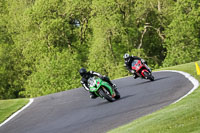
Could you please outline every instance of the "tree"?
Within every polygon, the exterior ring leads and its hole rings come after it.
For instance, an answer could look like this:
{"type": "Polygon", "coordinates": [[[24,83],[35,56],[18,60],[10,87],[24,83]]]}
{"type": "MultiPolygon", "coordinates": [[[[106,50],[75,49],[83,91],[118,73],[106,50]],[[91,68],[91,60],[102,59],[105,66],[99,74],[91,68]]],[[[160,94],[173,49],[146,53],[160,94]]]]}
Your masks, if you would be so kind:
{"type": "Polygon", "coordinates": [[[54,93],[78,87],[80,84],[78,71],[80,67],[79,63],[79,59],[78,61],[75,52],[72,57],[70,50],[64,50],[61,52],[53,52],[49,53],[49,55],[42,59],[40,64],[36,65],[36,69],[37,71],[30,75],[27,80],[25,84],[25,91],[20,93],[25,96],[28,97],[35,97],[52,93],[54,93]]]}
{"type": "Polygon", "coordinates": [[[138,28],[140,32],[139,42],[137,48],[137,49],[141,49],[141,47],[146,54],[148,58],[145,59],[151,64],[154,65],[153,68],[157,66],[157,67],[161,65],[163,60],[164,60],[165,56],[166,49],[163,46],[165,38],[165,36],[164,32],[166,28],[170,23],[172,19],[169,13],[170,13],[172,9],[171,8],[174,4],[173,0],[167,1],[153,0],[137,0],[135,6],[135,14],[138,28]]]}
{"type": "Polygon", "coordinates": [[[199,1],[197,0],[196,1],[192,0],[181,0],[183,1],[178,0],[176,4],[173,14],[174,14],[174,18],[173,20],[166,31],[166,35],[167,39],[165,41],[165,46],[167,50],[167,55],[164,61],[163,65],[165,66],[178,65],[176,64],[186,63],[191,61],[198,60],[199,52],[200,54],[199,48],[200,50],[199,41],[199,31],[200,27],[199,22],[200,18],[199,16],[200,12],[199,4],[198,6],[199,1]]]}
{"type": "MultiPolygon", "coordinates": [[[[13,14],[13,10],[12,10],[16,3],[21,3],[17,1],[7,1],[1,0],[0,3],[1,8],[0,9],[0,18],[1,16],[0,23],[0,52],[1,50],[0,57],[0,89],[0,95],[1,93],[0,99],[9,98],[15,98],[19,96],[18,94],[23,88],[22,74],[21,67],[22,66],[21,62],[23,59],[18,57],[20,57],[20,53],[18,53],[18,49],[17,51],[14,44],[15,43],[14,32],[20,32],[16,30],[12,27],[12,23],[16,21],[18,19],[15,19],[16,16],[20,17],[18,13],[13,14]]],[[[19,10],[20,13],[23,10],[19,10]]]]}

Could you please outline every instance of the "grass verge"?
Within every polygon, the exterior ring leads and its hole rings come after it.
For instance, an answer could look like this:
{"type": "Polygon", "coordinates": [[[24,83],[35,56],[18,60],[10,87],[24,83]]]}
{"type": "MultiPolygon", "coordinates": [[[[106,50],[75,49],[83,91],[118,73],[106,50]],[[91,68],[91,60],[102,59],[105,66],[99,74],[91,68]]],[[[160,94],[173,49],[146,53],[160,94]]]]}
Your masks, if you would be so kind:
{"type": "Polygon", "coordinates": [[[28,103],[30,101],[27,99],[11,99],[7,100],[0,100],[0,123],[1,123],[14,113],[28,103]]]}
{"type": "MultiPolygon", "coordinates": [[[[153,113],[140,118],[128,124],[112,130],[108,132],[111,133],[200,133],[200,87],[198,87],[194,92],[175,104],[172,104],[160,110],[153,113]]],[[[200,77],[196,72],[195,62],[191,62],[193,63],[189,63],[175,66],[161,69],[159,70],[174,70],[183,71],[189,73],[199,81],[200,81],[200,77]]],[[[198,63],[200,66],[200,61],[198,63]]]]}

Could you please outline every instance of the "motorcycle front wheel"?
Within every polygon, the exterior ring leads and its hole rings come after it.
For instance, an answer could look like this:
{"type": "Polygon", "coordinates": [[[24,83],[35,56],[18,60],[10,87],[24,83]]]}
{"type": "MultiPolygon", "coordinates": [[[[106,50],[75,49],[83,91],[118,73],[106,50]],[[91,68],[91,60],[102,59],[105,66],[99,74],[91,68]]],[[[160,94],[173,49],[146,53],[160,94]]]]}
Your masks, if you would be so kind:
{"type": "MultiPolygon", "coordinates": [[[[113,102],[113,98],[108,94],[101,88],[99,91],[99,94],[107,100],[107,101],[112,102],[113,102]]],[[[107,91],[107,90],[106,89],[106,91],[107,91]]]]}
{"type": "Polygon", "coordinates": [[[119,94],[118,90],[114,89],[114,90],[116,94],[116,96],[114,97],[117,101],[120,97],[120,92],[119,94]]]}
{"type": "Polygon", "coordinates": [[[154,76],[152,74],[145,71],[144,74],[145,78],[150,79],[148,80],[154,81],[154,76]]]}

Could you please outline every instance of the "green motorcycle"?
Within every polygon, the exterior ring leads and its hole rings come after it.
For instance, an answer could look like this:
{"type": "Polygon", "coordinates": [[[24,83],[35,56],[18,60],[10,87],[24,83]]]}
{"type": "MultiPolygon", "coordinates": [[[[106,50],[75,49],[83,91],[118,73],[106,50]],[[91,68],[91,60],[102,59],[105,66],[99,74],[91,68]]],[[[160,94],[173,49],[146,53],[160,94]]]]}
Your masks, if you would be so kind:
{"type": "Polygon", "coordinates": [[[104,81],[98,77],[92,77],[88,79],[88,83],[90,90],[88,91],[92,92],[103,99],[105,99],[109,101],[109,102],[113,102],[113,101],[118,99],[120,98],[120,94],[117,90],[112,88],[109,83],[108,83],[104,81]]]}

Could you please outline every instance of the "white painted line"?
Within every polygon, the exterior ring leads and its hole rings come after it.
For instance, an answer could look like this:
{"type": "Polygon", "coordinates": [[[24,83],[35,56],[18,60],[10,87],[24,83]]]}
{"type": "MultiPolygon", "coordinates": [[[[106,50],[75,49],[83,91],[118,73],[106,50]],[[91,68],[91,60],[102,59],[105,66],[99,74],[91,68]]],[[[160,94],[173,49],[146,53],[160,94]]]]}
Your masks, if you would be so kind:
{"type": "Polygon", "coordinates": [[[171,104],[174,104],[178,102],[184,98],[185,97],[192,93],[193,91],[199,87],[199,81],[197,80],[189,74],[185,72],[181,71],[171,70],[163,70],[161,71],[156,71],[159,72],[165,71],[168,72],[166,71],[170,72],[174,72],[179,73],[183,75],[189,80],[191,81],[191,82],[194,86],[188,93],[180,98],[171,104]]]}
{"type": "Polygon", "coordinates": [[[21,112],[33,103],[34,99],[32,97],[30,100],[29,98],[29,103],[19,110],[12,115],[2,123],[0,124],[0,128],[1,127],[13,118],[18,114],[21,112]]]}

